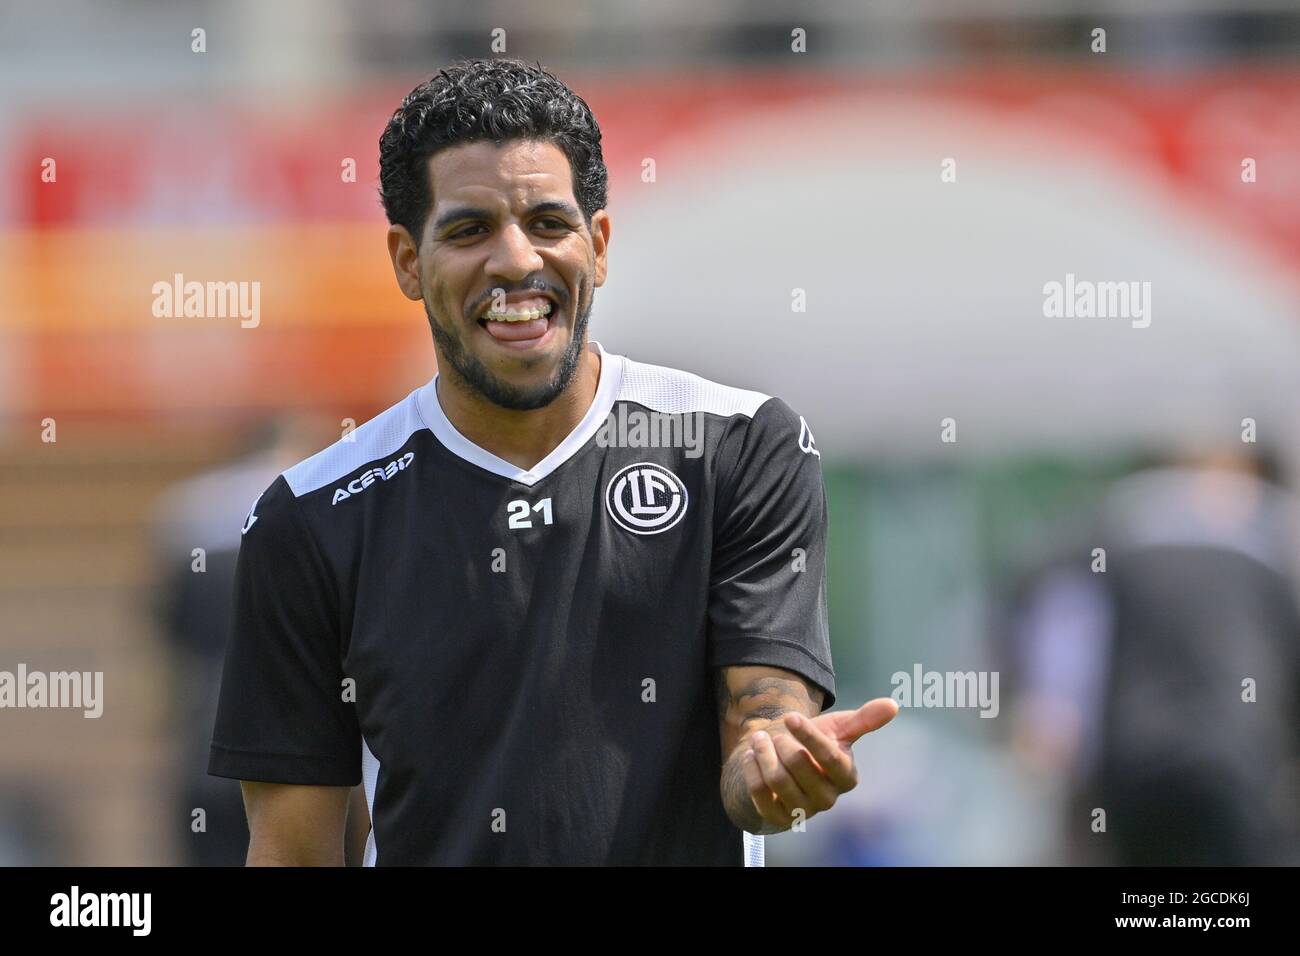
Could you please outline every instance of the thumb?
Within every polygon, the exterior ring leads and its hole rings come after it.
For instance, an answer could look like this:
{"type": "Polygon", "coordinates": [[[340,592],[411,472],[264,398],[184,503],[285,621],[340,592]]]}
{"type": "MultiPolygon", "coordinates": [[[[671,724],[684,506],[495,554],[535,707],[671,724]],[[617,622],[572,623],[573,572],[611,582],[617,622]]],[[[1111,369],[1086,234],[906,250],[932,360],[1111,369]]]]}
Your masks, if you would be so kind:
{"type": "Polygon", "coordinates": [[[895,717],[899,709],[898,703],[889,696],[870,700],[854,711],[839,711],[823,715],[818,720],[819,724],[826,717],[824,727],[830,731],[842,745],[850,745],[863,735],[884,726],[895,717]]]}

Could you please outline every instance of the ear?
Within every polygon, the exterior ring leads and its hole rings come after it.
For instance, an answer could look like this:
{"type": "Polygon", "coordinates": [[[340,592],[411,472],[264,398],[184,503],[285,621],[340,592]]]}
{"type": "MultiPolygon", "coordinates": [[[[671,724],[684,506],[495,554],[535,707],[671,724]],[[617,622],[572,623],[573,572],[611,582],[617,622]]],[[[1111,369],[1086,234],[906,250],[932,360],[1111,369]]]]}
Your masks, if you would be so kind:
{"type": "Polygon", "coordinates": [[[419,254],[414,239],[405,227],[398,225],[391,225],[387,233],[387,246],[399,288],[407,298],[417,301],[422,300],[422,295],[419,271],[419,254]]]}
{"type": "Polygon", "coordinates": [[[610,221],[607,211],[602,209],[593,214],[591,228],[592,241],[595,254],[595,274],[594,285],[598,287],[604,284],[607,273],[607,251],[610,234],[610,221]]]}

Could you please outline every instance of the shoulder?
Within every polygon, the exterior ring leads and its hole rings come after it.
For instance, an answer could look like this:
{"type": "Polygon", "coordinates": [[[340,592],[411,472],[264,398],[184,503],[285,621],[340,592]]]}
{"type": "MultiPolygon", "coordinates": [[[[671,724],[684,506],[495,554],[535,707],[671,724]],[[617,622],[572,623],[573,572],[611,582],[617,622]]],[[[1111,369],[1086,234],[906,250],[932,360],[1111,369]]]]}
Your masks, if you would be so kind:
{"type": "Polygon", "coordinates": [[[734,474],[738,462],[783,459],[799,464],[806,458],[821,459],[807,420],[782,398],[765,392],[721,383],[682,369],[636,361],[620,355],[623,367],[616,401],[634,403],[663,414],[702,414],[715,416],[715,424],[706,429],[715,442],[718,463],[723,474],[734,474]]]}
{"type": "MultiPolygon", "coordinates": [[[[425,428],[417,402],[422,386],[324,449],[285,470],[280,477],[293,497],[300,498],[330,486],[362,469],[388,466],[392,458],[409,442],[413,435],[425,428]]],[[[393,467],[404,468],[406,463],[399,461],[393,467]]]]}
{"type": "Polygon", "coordinates": [[[277,534],[293,533],[300,525],[298,500],[324,489],[333,489],[337,483],[358,473],[369,474],[378,466],[382,470],[392,463],[394,470],[404,468],[408,462],[393,458],[423,426],[415,399],[421,389],[416,388],[405,398],[377,415],[327,447],[284,470],[252,500],[241,531],[246,540],[255,524],[262,533],[255,537],[264,538],[273,532],[277,534]]]}
{"type": "MultiPolygon", "coordinates": [[[[730,439],[737,439],[751,449],[784,442],[813,457],[820,458],[808,421],[783,399],[765,392],[721,383],[682,369],[637,361],[623,355],[613,355],[622,365],[616,401],[634,403],[664,414],[707,414],[730,420],[723,433],[730,439]]],[[[735,447],[739,442],[730,440],[722,443],[735,447]]]]}
{"type": "Polygon", "coordinates": [[[703,413],[725,417],[740,416],[751,420],[766,404],[780,400],[762,392],[720,383],[681,369],[636,361],[624,356],[622,375],[617,400],[637,403],[650,409],[668,414],[703,413]]]}

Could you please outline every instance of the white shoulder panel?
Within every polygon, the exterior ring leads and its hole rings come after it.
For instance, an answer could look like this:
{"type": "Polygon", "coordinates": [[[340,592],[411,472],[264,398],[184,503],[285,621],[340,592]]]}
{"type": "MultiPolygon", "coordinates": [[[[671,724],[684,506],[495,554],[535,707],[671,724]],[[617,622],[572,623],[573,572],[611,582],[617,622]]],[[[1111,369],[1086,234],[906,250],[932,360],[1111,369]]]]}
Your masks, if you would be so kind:
{"type": "Polygon", "coordinates": [[[767,394],[720,384],[683,370],[637,362],[626,358],[618,400],[636,402],[656,411],[669,414],[701,412],[725,416],[740,414],[752,417],[761,405],[772,397],[767,394]]]}
{"type": "Polygon", "coordinates": [[[298,497],[332,483],[370,462],[386,458],[407,442],[411,435],[424,427],[416,406],[416,389],[404,399],[358,427],[348,436],[286,470],[283,474],[294,495],[298,497]]]}

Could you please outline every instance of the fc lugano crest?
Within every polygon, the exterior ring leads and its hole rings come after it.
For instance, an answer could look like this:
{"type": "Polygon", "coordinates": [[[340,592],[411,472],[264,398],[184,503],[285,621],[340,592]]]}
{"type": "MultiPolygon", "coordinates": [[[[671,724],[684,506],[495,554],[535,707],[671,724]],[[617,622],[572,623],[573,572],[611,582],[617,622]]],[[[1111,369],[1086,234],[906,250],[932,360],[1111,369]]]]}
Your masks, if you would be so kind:
{"type": "Polygon", "coordinates": [[[621,469],[608,483],[605,495],[606,508],[612,518],[620,527],[635,534],[650,535],[664,532],[678,524],[685,515],[688,504],[688,495],[684,483],[672,472],[663,466],[648,462],[640,462],[621,469]]]}

